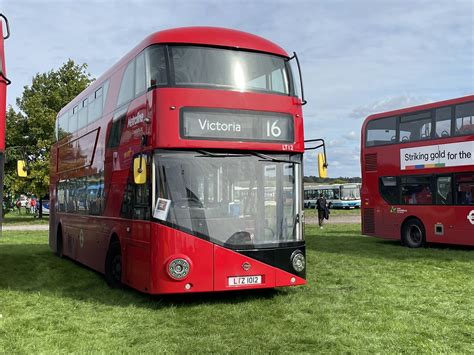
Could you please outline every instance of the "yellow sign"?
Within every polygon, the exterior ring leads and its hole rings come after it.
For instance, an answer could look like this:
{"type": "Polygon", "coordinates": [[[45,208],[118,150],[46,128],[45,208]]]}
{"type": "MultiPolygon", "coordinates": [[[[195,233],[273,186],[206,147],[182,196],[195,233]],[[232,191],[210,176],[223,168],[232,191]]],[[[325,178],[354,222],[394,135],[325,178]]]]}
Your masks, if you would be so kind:
{"type": "Polygon", "coordinates": [[[322,178],[326,178],[327,176],[327,168],[325,158],[323,154],[319,152],[318,157],[318,167],[319,177],[322,178]]]}

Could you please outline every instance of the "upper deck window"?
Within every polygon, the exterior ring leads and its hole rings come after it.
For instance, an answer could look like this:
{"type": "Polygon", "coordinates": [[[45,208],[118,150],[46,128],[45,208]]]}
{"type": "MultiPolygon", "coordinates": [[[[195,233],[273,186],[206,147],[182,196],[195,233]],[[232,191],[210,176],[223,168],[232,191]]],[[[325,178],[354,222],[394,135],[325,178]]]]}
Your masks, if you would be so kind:
{"type": "Polygon", "coordinates": [[[220,89],[229,89],[243,91],[256,91],[269,92],[290,95],[290,83],[288,67],[285,58],[273,55],[225,49],[193,46],[169,46],[172,67],[171,76],[176,86],[210,87],[220,89]]]}
{"type": "Polygon", "coordinates": [[[455,121],[455,134],[457,135],[474,134],[474,102],[470,103],[462,104],[456,106],[455,121]]]}
{"type": "Polygon", "coordinates": [[[451,136],[451,126],[452,108],[450,107],[444,107],[442,108],[436,109],[435,118],[436,116],[436,138],[444,137],[448,137],[451,136]]]}
{"type": "Polygon", "coordinates": [[[152,87],[166,85],[168,84],[167,71],[166,59],[165,54],[165,47],[161,46],[153,46],[146,49],[147,61],[148,76],[147,88],[152,87]]]}
{"type": "Polygon", "coordinates": [[[394,143],[396,140],[396,117],[389,117],[370,121],[367,125],[366,146],[373,146],[394,143]]]}
{"type": "Polygon", "coordinates": [[[422,140],[431,138],[431,128],[432,124],[431,119],[431,112],[427,112],[419,113],[409,115],[401,116],[400,119],[400,128],[399,141],[402,142],[422,140]]]}

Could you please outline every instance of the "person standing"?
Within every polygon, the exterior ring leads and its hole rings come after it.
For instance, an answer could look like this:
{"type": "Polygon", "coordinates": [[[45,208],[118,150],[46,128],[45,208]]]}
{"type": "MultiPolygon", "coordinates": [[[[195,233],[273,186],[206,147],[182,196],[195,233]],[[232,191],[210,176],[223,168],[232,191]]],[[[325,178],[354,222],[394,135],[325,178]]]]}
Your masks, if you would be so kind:
{"type": "Polygon", "coordinates": [[[37,202],[35,197],[32,197],[30,205],[31,205],[31,213],[34,214],[36,213],[36,202],[37,202]]]}
{"type": "Polygon", "coordinates": [[[328,206],[327,205],[327,201],[322,192],[316,202],[316,207],[318,211],[318,218],[320,229],[323,229],[323,222],[325,218],[327,215],[328,206]]]}

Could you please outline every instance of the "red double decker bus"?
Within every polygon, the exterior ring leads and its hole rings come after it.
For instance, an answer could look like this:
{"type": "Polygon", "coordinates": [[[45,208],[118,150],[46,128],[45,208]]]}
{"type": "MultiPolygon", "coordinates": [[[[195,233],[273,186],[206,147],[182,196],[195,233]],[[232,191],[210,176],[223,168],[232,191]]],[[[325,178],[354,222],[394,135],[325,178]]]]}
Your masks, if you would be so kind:
{"type": "Polygon", "coordinates": [[[364,234],[390,239],[399,239],[409,247],[419,247],[427,243],[444,243],[466,245],[474,245],[474,95],[373,115],[366,119],[362,129],[361,156],[362,180],[362,230],[364,234]]]}
{"type": "Polygon", "coordinates": [[[305,284],[305,247],[302,225],[302,154],[304,150],[302,108],[303,102],[295,92],[295,81],[290,68],[291,57],[278,45],[254,35],[229,29],[196,27],[167,30],[149,36],[95,82],[59,112],[56,125],[57,141],[51,150],[50,227],[50,247],[59,255],[64,255],[103,273],[110,286],[127,285],[143,292],[154,294],[264,288],[305,284]]]}

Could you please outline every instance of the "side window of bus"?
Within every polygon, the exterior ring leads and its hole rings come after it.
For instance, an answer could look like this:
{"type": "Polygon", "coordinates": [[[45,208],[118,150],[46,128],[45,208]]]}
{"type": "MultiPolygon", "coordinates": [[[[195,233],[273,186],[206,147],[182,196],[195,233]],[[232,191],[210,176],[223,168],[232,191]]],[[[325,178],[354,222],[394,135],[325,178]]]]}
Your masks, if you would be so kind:
{"type": "Polygon", "coordinates": [[[146,49],[146,55],[148,71],[147,89],[159,85],[168,85],[166,64],[164,47],[160,46],[154,46],[146,49]]]}
{"type": "Polygon", "coordinates": [[[78,116],[79,106],[77,105],[75,106],[74,106],[69,117],[69,128],[70,132],[76,131],[78,127],[78,116]]]}
{"type": "Polygon", "coordinates": [[[135,69],[135,97],[140,95],[144,93],[146,90],[146,82],[145,61],[145,54],[142,52],[141,54],[137,56],[136,60],[135,69]]]}
{"type": "Polygon", "coordinates": [[[452,203],[452,180],[451,176],[437,176],[436,179],[436,204],[439,205],[451,205],[452,203]]]}
{"type": "Polygon", "coordinates": [[[374,120],[369,122],[367,126],[366,139],[366,147],[381,145],[386,144],[395,143],[396,139],[396,117],[390,117],[374,120]]]}
{"type": "Polygon", "coordinates": [[[387,203],[392,204],[399,204],[399,187],[397,177],[391,176],[387,176],[385,177],[380,177],[379,184],[379,190],[382,197],[387,203]]]}
{"type": "Polygon", "coordinates": [[[86,126],[87,126],[88,110],[88,100],[87,98],[83,100],[79,106],[78,119],[78,125],[77,129],[80,129],[86,126]]]}
{"type": "Polygon", "coordinates": [[[58,139],[59,140],[65,137],[69,132],[69,122],[68,111],[58,118],[58,131],[57,135],[58,139]]]}
{"type": "Polygon", "coordinates": [[[455,134],[458,135],[474,134],[474,102],[458,105],[457,105],[455,109],[455,134]]]}
{"type": "Polygon", "coordinates": [[[468,173],[466,174],[457,174],[455,178],[456,203],[458,205],[474,205],[474,173],[468,173]]]}
{"type": "Polygon", "coordinates": [[[428,205],[433,204],[433,196],[431,186],[431,180],[430,176],[401,176],[401,200],[402,204],[415,205],[428,205]]]}
{"type": "Polygon", "coordinates": [[[404,142],[422,140],[431,138],[431,129],[432,123],[431,116],[431,112],[427,112],[419,113],[411,115],[401,116],[400,121],[400,130],[399,141],[404,142]]]}
{"type": "Polygon", "coordinates": [[[112,120],[109,124],[110,128],[110,132],[108,137],[107,146],[109,148],[113,148],[119,146],[121,139],[122,134],[125,124],[127,110],[126,106],[119,111],[114,114],[112,120]]]}
{"type": "Polygon", "coordinates": [[[436,109],[435,115],[436,127],[436,138],[447,137],[451,136],[451,125],[452,111],[452,107],[446,107],[442,108],[436,109]]]}
{"type": "Polygon", "coordinates": [[[134,87],[135,65],[135,60],[130,62],[124,72],[122,80],[118,99],[117,103],[117,107],[118,107],[127,102],[133,99],[134,95],[134,87]]]}
{"type": "Polygon", "coordinates": [[[104,96],[104,91],[103,86],[102,86],[95,90],[95,91],[89,98],[89,112],[88,123],[91,123],[95,121],[101,117],[103,112],[104,96]]]}

